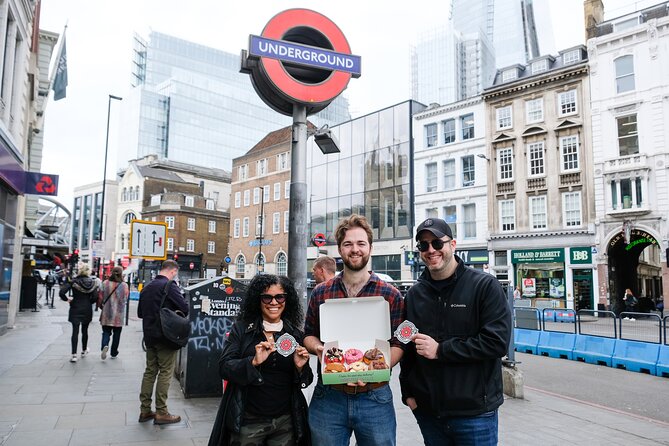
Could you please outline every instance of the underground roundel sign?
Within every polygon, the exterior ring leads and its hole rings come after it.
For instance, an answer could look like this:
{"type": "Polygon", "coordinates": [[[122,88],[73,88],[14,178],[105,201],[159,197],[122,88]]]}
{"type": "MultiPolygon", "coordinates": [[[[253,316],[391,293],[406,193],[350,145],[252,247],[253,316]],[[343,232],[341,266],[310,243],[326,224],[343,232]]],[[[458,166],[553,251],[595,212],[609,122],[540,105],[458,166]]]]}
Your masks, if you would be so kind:
{"type": "Polygon", "coordinates": [[[326,238],[324,234],[322,233],[318,233],[314,235],[312,240],[314,245],[318,247],[324,246],[326,242],[326,238]]]}
{"type": "Polygon", "coordinates": [[[248,53],[242,56],[242,72],[250,74],[255,88],[265,103],[282,114],[292,115],[293,105],[299,104],[307,106],[307,114],[313,114],[323,109],[346,88],[351,77],[359,77],[361,70],[361,58],[352,54],[347,40],[337,25],[322,14],[306,9],[290,9],[275,15],[267,24],[260,35],[250,35],[248,53]]]}

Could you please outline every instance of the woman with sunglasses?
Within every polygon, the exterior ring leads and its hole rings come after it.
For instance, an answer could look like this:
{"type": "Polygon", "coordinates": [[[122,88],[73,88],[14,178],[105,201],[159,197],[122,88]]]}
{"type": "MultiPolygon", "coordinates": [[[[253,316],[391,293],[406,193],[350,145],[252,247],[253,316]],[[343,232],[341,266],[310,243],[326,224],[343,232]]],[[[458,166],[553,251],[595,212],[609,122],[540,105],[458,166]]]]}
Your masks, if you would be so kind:
{"type": "Polygon", "coordinates": [[[286,446],[311,445],[307,416],[308,408],[306,400],[302,392],[313,380],[313,373],[308,363],[310,355],[302,345],[303,334],[300,330],[303,324],[303,312],[295,287],[287,277],[264,274],[254,276],[250,283],[239,314],[224,345],[219,364],[220,375],[227,383],[209,441],[209,446],[266,444],[286,446]],[[285,334],[293,336],[297,343],[295,351],[284,357],[275,346],[276,339],[285,334]]]}

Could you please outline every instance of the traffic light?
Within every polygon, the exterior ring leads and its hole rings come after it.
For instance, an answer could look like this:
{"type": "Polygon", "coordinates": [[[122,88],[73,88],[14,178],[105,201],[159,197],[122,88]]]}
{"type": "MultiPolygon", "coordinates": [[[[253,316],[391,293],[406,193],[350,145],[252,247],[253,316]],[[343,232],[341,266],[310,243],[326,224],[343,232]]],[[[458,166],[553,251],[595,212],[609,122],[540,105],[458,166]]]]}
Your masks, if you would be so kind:
{"type": "Polygon", "coordinates": [[[70,262],[72,265],[76,265],[78,263],[79,259],[79,250],[77,249],[75,249],[70,257],[70,262]]]}

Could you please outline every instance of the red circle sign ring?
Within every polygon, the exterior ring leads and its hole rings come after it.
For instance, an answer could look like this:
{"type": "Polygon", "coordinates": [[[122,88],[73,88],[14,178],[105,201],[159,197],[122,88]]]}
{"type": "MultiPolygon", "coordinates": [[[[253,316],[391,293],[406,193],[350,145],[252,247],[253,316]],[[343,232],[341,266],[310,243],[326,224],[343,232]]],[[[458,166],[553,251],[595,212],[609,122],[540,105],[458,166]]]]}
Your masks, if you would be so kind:
{"type": "Polygon", "coordinates": [[[324,246],[326,242],[326,240],[325,235],[321,233],[318,233],[314,235],[313,240],[314,245],[319,246],[317,247],[324,246]]]}
{"type": "MultiPolygon", "coordinates": [[[[278,89],[290,97],[300,102],[307,103],[319,103],[331,101],[345,89],[351,77],[350,73],[335,71],[323,82],[311,85],[300,82],[288,74],[279,60],[261,57],[260,62],[268,77],[278,89]]],[[[335,52],[351,54],[350,47],[344,35],[337,25],[328,18],[314,11],[306,9],[291,9],[282,12],[273,17],[267,24],[263,30],[262,37],[281,40],[287,31],[299,26],[310,27],[315,29],[322,33],[331,43],[335,52]]]]}

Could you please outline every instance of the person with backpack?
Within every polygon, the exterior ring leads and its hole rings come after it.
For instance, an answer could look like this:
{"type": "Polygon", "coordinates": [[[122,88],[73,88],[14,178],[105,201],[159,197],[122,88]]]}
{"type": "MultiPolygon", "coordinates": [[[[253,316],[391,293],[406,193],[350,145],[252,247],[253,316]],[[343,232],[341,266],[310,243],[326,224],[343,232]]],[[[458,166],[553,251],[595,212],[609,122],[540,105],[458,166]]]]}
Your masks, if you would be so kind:
{"type": "Polygon", "coordinates": [[[117,266],[112,269],[110,277],[102,283],[98,297],[97,307],[101,310],[100,321],[103,330],[101,346],[101,359],[105,360],[109,351],[109,343],[111,338],[111,358],[116,358],[118,355],[118,350],[123,323],[125,318],[126,306],[129,295],[129,287],[123,280],[123,270],[121,266],[117,266]]]}
{"type": "Polygon", "coordinates": [[[93,307],[97,299],[97,291],[98,285],[97,281],[90,277],[90,267],[84,263],[80,263],[78,270],[78,275],[71,281],[60,287],[59,294],[61,300],[69,302],[70,306],[68,317],[68,321],[72,324],[73,330],[71,338],[71,357],[70,362],[77,362],[77,353],[79,330],[81,328],[82,347],[81,356],[83,358],[90,352],[87,347],[88,339],[88,327],[92,319],[93,307]],[[67,296],[70,290],[72,290],[71,296],[67,296]]]}

